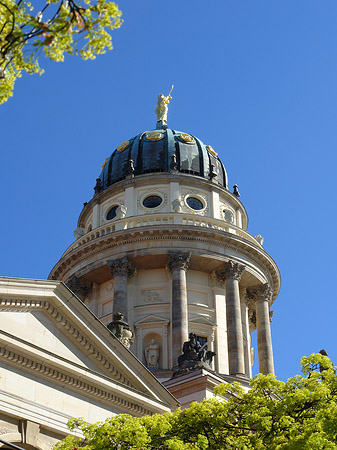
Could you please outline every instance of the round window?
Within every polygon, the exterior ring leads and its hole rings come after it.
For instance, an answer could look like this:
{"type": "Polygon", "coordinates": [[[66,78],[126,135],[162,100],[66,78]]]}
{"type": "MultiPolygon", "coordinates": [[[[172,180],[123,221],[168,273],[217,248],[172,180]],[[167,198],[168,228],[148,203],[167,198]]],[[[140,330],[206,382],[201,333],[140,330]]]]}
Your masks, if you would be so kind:
{"type": "Polygon", "coordinates": [[[106,218],[108,219],[106,220],[111,220],[115,218],[117,213],[117,209],[119,205],[115,205],[117,206],[113,206],[108,212],[106,218]]]}
{"type": "Polygon", "coordinates": [[[160,196],[154,195],[153,195],[146,197],[143,201],[143,206],[147,208],[155,208],[159,206],[162,202],[162,198],[160,196]]]}
{"type": "Polygon", "coordinates": [[[195,197],[188,197],[186,200],[187,205],[191,208],[195,210],[202,210],[204,207],[203,203],[197,198],[195,197]]]}

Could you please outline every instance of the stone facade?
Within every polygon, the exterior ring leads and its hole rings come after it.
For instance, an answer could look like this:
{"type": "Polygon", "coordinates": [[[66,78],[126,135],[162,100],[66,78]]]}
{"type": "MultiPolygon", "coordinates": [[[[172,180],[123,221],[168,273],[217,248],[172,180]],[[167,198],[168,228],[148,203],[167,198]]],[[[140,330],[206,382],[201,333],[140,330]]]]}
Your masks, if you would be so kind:
{"type": "Polygon", "coordinates": [[[68,435],[67,420],[72,417],[83,417],[90,422],[101,421],[114,414],[125,413],[137,416],[166,412],[176,408],[177,402],[127,349],[85,306],[66,286],[59,282],[0,278],[0,315],[2,324],[0,334],[0,366],[1,370],[0,385],[0,437],[5,441],[21,445],[25,448],[45,450],[52,449],[56,442],[68,435]]]}
{"type": "MultiPolygon", "coordinates": [[[[247,232],[248,217],[245,208],[238,198],[227,189],[212,181],[188,174],[173,172],[169,174],[144,174],[115,183],[93,197],[80,214],[78,228],[88,230],[71,245],[50,273],[50,279],[68,280],[75,276],[82,280],[99,285],[98,294],[88,293],[84,300],[105,325],[111,322],[113,313],[120,310],[136,334],[131,349],[143,363],[147,365],[145,350],[153,338],[160,348],[159,367],[155,374],[162,381],[170,378],[177,365],[177,358],[181,352],[182,343],[186,340],[189,332],[193,332],[217,354],[211,368],[218,374],[250,378],[252,371],[251,333],[257,328],[249,321],[249,317],[261,317],[260,306],[247,293],[251,288],[268,284],[272,293],[264,305],[264,315],[277,296],[280,286],[280,276],[277,266],[258,240],[247,232]],[[124,204],[126,212],[126,217],[107,220],[107,213],[113,206],[124,204]],[[154,208],[146,208],[143,203],[148,196],[155,196],[161,199],[160,205],[154,208]],[[186,200],[191,197],[200,201],[203,207],[199,210],[193,209],[186,200]],[[111,267],[121,261],[129,268],[122,273],[111,267]],[[227,210],[232,212],[230,221],[227,210]]],[[[259,346],[260,353],[272,353],[270,340],[266,331],[260,331],[263,321],[257,320],[259,341],[267,341],[259,346]],[[269,350],[262,350],[264,344],[269,350]]],[[[261,371],[274,372],[270,356],[266,364],[259,358],[261,371]]]]}

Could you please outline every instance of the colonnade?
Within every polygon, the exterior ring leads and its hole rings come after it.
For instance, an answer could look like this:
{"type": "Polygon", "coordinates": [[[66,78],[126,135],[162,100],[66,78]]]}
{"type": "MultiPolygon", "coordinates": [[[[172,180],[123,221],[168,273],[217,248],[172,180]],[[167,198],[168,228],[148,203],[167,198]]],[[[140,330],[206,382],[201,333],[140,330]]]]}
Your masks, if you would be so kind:
{"type": "MultiPolygon", "coordinates": [[[[224,287],[226,303],[227,335],[229,375],[246,376],[243,330],[241,311],[242,301],[240,297],[240,280],[245,270],[245,266],[234,261],[230,260],[223,263],[221,267],[214,272],[215,277],[224,287]]],[[[188,314],[186,274],[191,256],[191,252],[170,251],[167,266],[172,276],[172,350],[173,366],[176,367],[178,357],[182,352],[183,343],[188,340],[188,314]]],[[[268,284],[264,284],[245,289],[245,297],[244,301],[248,300],[251,305],[255,305],[259,367],[259,372],[265,374],[274,373],[273,355],[270,325],[269,303],[272,295],[272,290],[268,284]]],[[[113,313],[122,312],[124,317],[127,322],[127,280],[135,273],[135,269],[127,257],[107,261],[114,279],[114,290],[113,313]]]]}

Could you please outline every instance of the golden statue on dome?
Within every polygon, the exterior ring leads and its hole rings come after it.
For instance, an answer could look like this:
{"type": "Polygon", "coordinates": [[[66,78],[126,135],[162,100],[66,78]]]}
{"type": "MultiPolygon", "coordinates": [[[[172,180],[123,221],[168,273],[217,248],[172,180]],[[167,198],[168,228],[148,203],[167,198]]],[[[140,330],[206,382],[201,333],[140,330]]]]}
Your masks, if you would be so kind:
{"type": "Polygon", "coordinates": [[[162,122],[163,124],[167,124],[167,120],[168,106],[169,103],[172,98],[171,95],[170,95],[174,87],[173,84],[168,95],[164,96],[163,94],[158,94],[158,98],[156,107],[155,112],[157,116],[157,122],[162,122]]]}

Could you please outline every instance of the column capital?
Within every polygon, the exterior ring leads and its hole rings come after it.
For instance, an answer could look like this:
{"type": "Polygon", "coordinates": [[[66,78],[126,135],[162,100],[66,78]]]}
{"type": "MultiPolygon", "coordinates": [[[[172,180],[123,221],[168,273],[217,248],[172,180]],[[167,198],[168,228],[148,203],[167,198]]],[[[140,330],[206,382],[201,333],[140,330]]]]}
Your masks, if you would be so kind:
{"type": "Polygon", "coordinates": [[[136,270],[132,263],[129,260],[127,256],[124,257],[119,259],[112,260],[108,260],[107,263],[109,265],[111,273],[113,277],[120,276],[126,276],[130,278],[135,274],[136,270]]]}
{"type": "Polygon", "coordinates": [[[245,269],[245,266],[236,262],[229,260],[229,261],[224,263],[222,267],[222,268],[216,270],[215,273],[219,281],[224,281],[227,279],[231,279],[240,281],[242,275],[245,269]]]}
{"type": "Polygon", "coordinates": [[[68,288],[72,291],[79,297],[83,300],[86,297],[91,293],[93,287],[93,283],[91,283],[74,275],[68,279],[68,281],[64,284],[66,284],[68,288]]]}
{"type": "Polygon", "coordinates": [[[251,300],[255,302],[260,301],[270,301],[270,300],[272,296],[273,292],[268,283],[265,283],[265,284],[254,287],[248,288],[247,291],[247,297],[251,300]]]}
{"type": "Polygon", "coordinates": [[[191,252],[170,251],[169,254],[169,259],[167,265],[168,270],[172,272],[175,269],[181,269],[186,271],[188,267],[191,255],[191,252]]]}

